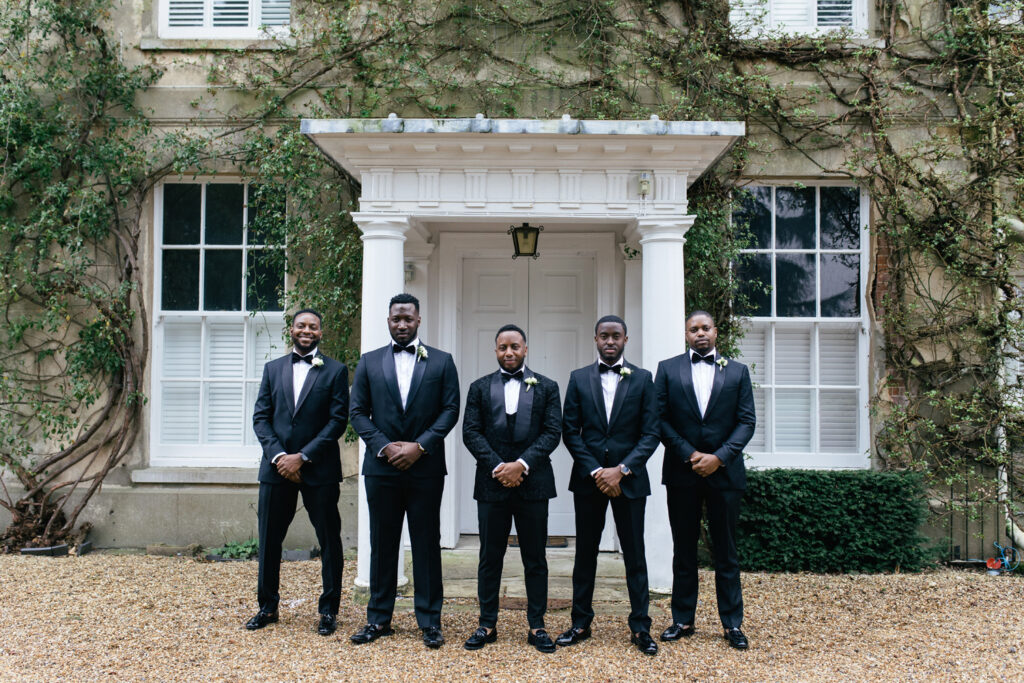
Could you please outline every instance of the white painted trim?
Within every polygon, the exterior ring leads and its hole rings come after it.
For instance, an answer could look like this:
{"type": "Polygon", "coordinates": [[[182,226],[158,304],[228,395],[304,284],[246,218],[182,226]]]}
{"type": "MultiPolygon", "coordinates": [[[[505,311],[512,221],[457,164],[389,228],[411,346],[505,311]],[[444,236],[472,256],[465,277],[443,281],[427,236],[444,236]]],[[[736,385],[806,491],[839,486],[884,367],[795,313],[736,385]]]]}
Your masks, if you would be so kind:
{"type": "MultiPolygon", "coordinates": [[[[512,247],[510,237],[502,231],[490,233],[454,233],[440,232],[439,237],[439,279],[437,311],[437,337],[439,347],[452,353],[457,363],[464,355],[460,346],[460,321],[463,263],[468,258],[511,258],[512,247]]],[[[615,264],[616,253],[615,233],[610,231],[598,233],[560,233],[544,232],[541,236],[539,250],[542,258],[552,256],[592,255],[595,260],[595,274],[598,316],[622,311],[615,311],[618,298],[616,294],[620,283],[615,264]]],[[[449,481],[446,485],[441,508],[441,542],[443,547],[454,547],[458,540],[461,505],[472,505],[473,501],[461,500],[459,493],[462,482],[455,458],[464,450],[461,441],[461,414],[459,422],[446,439],[445,444],[449,481]]],[[[558,491],[558,495],[571,495],[567,491],[558,491]]]]}

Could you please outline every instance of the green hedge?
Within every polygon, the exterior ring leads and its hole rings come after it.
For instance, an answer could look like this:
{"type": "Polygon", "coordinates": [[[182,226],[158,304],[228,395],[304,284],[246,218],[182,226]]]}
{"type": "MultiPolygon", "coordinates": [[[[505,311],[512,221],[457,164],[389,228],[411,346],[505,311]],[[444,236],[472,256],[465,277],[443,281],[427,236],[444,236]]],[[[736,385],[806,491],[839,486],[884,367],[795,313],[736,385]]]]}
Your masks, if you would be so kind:
{"type": "Polygon", "coordinates": [[[866,572],[915,571],[928,565],[931,557],[920,529],[928,511],[924,485],[919,474],[904,472],[797,470],[774,469],[748,472],[748,487],[741,510],[737,543],[742,569],[752,571],[866,572]]]}

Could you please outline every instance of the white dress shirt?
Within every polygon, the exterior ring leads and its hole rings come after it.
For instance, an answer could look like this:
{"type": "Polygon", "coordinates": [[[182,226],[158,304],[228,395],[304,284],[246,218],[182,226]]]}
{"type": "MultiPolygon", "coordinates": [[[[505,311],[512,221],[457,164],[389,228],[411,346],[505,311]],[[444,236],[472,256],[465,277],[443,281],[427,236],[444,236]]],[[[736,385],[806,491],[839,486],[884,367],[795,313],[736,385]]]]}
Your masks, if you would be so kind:
{"type": "MultiPolygon", "coordinates": [[[[298,404],[298,400],[307,377],[312,368],[311,363],[301,362],[292,362],[293,388],[293,408],[298,404]]],[[[309,353],[303,354],[299,354],[303,357],[315,357],[318,347],[314,347],[309,353]]],[[[270,462],[275,465],[279,457],[286,453],[282,451],[274,456],[270,462]]],[[[304,460],[308,461],[305,455],[301,454],[304,460]]],[[[293,354],[298,352],[293,350],[293,354]]]]}
{"type": "MultiPolygon", "coordinates": [[[[615,396],[619,382],[623,379],[619,371],[614,372],[607,371],[599,373],[601,380],[606,418],[609,424],[611,417],[615,396]]],[[[619,365],[624,367],[624,358],[620,357],[613,365],[619,365]]],[[[602,360],[598,364],[604,364],[602,360]]]]}
{"type": "MultiPolygon", "coordinates": [[[[504,383],[505,414],[516,414],[518,409],[518,404],[523,382],[518,379],[510,379],[504,383]]],[[[517,462],[521,463],[525,469],[524,475],[529,473],[529,466],[522,458],[518,458],[517,462]]],[[[507,375],[512,374],[505,372],[503,368],[501,371],[503,375],[507,375]]],[[[521,369],[525,372],[525,364],[521,369]]]]}
{"type": "MultiPolygon", "coordinates": [[[[716,365],[704,362],[692,363],[692,357],[695,352],[705,357],[709,354],[700,354],[692,349],[688,349],[687,360],[691,366],[691,375],[695,393],[702,418],[706,411],[712,390],[715,376],[716,365]]],[[[708,353],[717,357],[716,351],[713,347],[708,353]]]]}
{"type": "Polygon", "coordinates": [[[393,352],[396,369],[398,386],[402,402],[403,409],[406,408],[407,400],[416,363],[419,357],[418,352],[419,342],[418,337],[405,346],[412,345],[416,348],[417,352],[411,354],[405,351],[393,352]]]}

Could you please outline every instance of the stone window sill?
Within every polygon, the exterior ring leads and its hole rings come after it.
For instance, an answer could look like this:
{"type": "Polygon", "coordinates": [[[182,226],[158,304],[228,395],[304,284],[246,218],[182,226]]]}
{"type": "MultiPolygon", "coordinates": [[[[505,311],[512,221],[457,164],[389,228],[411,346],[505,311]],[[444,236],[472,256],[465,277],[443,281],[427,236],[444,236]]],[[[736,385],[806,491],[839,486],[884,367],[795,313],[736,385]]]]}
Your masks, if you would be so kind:
{"type": "Polygon", "coordinates": [[[192,39],[169,39],[147,36],[140,39],[139,49],[143,51],[170,51],[187,52],[202,51],[206,52],[223,51],[263,51],[284,50],[293,47],[292,41],[285,39],[212,39],[208,38],[192,39]]]}
{"type": "Polygon", "coordinates": [[[131,474],[131,481],[136,484],[199,485],[258,485],[258,468],[174,467],[150,467],[150,468],[134,470],[131,474]]]}

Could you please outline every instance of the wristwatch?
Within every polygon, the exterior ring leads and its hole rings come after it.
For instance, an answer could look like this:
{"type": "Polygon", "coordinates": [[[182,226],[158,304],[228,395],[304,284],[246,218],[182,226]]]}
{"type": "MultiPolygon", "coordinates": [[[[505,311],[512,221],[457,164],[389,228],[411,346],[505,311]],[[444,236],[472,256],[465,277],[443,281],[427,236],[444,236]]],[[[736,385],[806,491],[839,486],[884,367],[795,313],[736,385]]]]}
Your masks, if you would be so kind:
{"type": "Polygon", "coordinates": [[[619,468],[622,473],[622,474],[627,476],[631,474],[631,470],[626,466],[623,464],[619,464],[619,468]]]}

